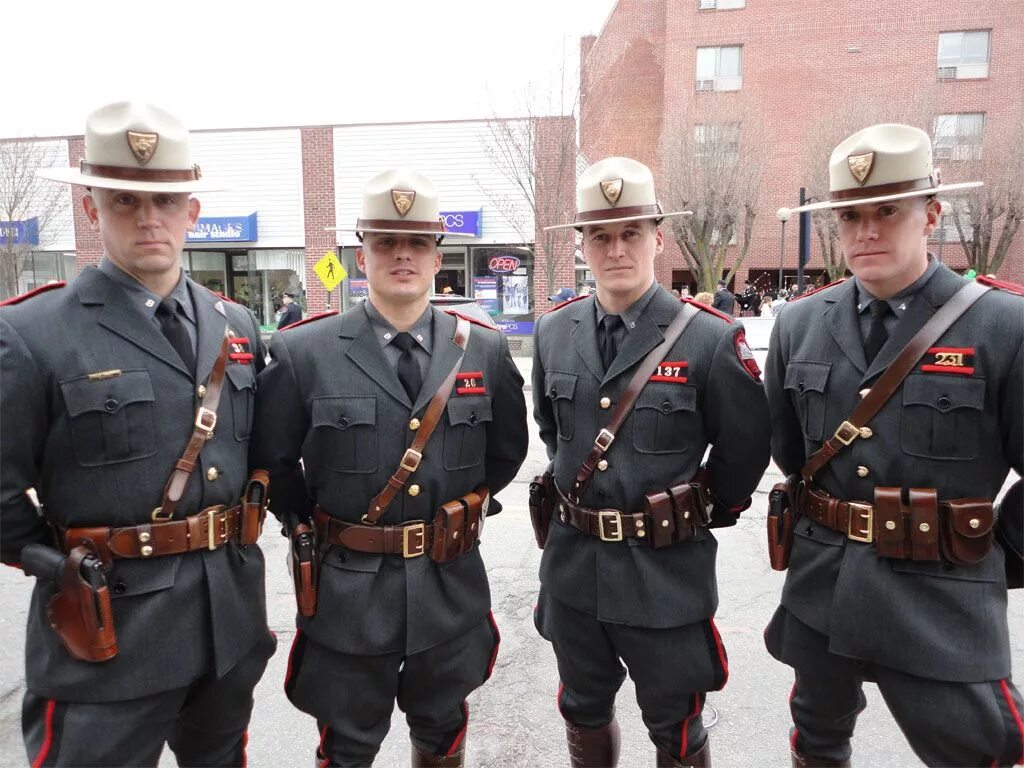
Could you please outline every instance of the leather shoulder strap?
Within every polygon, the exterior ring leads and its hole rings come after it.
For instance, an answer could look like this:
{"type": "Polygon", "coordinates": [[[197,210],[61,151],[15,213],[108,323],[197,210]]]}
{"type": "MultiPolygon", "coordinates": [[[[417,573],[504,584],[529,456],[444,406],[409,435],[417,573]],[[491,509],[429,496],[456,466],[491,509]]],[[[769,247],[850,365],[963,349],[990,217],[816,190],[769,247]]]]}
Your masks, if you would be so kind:
{"type": "Polygon", "coordinates": [[[592,449],[577,472],[572,487],[568,496],[573,503],[578,503],[598,463],[613,442],[618,431],[631,411],[637,399],[657,367],[663,360],[693,318],[699,314],[699,310],[687,302],[683,302],[680,310],[666,330],[664,339],[642,360],[617,404],[610,423],[598,433],[592,449]]]}
{"type": "Polygon", "coordinates": [[[411,445],[406,451],[397,468],[382,491],[371,500],[367,513],[362,517],[362,522],[374,526],[385,513],[397,494],[404,486],[411,474],[417,470],[422,460],[423,451],[429,439],[439,422],[453,387],[467,347],[471,329],[470,321],[460,316],[456,316],[456,327],[453,340],[462,350],[450,372],[428,404],[419,428],[411,445]]]}
{"type": "Polygon", "coordinates": [[[873,386],[861,400],[848,419],[841,424],[830,438],[807,461],[801,471],[802,478],[808,482],[844,448],[861,436],[861,430],[878,412],[891,397],[927,350],[954,324],[956,320],[991,288],[972,281],[960,288],[925,324],[907,344],[896,359],[880,376],[873,386]]]}
{"type": "Polygon", "coordinates": [[[154,522],[170,520],[174,515],[177,504],[183,495],[202,449],[206,442],[213,437],[217,419],[217,411],[223,387],[226,365],[230,347],[230,338],[226,333],[207,383],[207,391],[197,410],[193,425],[193,431],[182,457],[175,463],[175,468],[165,486],[161,506],[152,512],[152,518],[154,522]]]}

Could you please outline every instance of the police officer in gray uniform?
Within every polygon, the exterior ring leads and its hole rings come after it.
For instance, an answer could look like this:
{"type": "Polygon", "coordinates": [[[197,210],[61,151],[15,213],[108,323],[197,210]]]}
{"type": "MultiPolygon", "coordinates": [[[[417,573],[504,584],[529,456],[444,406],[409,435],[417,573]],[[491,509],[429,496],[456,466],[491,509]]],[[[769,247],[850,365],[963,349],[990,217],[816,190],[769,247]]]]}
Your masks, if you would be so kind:
{"type": "MultiPolygon", "coordinates": [[[[874,417],[854,430],[841,427],[910,340],[967,282],[926,253],[927,237],[939,223],[942,204],[935,197],[976,183],[942,185],[932,166],[930,138],[918,128],[893,124],[873,126],[853,134],[835,149],[830,160],[831,200],[802,208],[835,208],[841,246],[854,277],[790,303],[780,315],[771,340],[766,376],[773,426],[772,453],[783,472],[793,475],[829,440],[840,451],[802,488],[782,603],[765,633],[771,655],[794,668],[792,751],[794,766],[848,766],[856,717],[864,708],[863,681],[874,681],[916,754],[928,765],[1010,765],[1022,760],[1021,699],[1011,679],[1003,550],[991,541],[994,500],[1011,469],[1022,472],[1024,299],[1002,289],[986,292],[927,350],[874,417]]],[[[1020,505],[1001,514],[1021,515],[1020,505]]]]}
{"type": "Polygon", "coordinates": [[[490,609],[488,582],[477,543],[488,506],[492,515],[500,507],[488,498],[511,482],[525,457],[528,439],[522,381],[503,335],[493,328],[474,325],[429,305],[429,291],[442,259],[437,245],[444,234],[435,186],[415,170],[395,169],[375,176],[366,183],[361,217],[353,228],[363,242],[356,259],[369,284],[369,300],[347,312],[310,318],[273,337],[270,363],[260,377],[253,462],[272,473],[271,508],[289,531],[315,526],[318,540],[319,581],[315,611],[301,609],[285,689],[293,705],[315,717],[320,735],[317,764],[353,766],[371,764],[388,730],[395,701],[406,714],[413,746],[413,766],[462,766],[469,712],[464,699],[489,677],[500,639],[490,609]],[[452,375],[456,375],[435,427],[428,404],[452,375]],[[441,556],[441,543],[461,545],[441,556]],[[430,435],[425,445],[417,445],[424,430],[430,435]],[[458,340],[469,334],[464,353],[458,340]]]}
{"type": "Polygon", "coordinates": [[[558,497],[540,568],[541,590],[535,619],[539,632],[553,644],[561,680],[558,697],[573,766],[609,766],[617,762],[619,733],[614,717],[614,698],[628,671],[635,683],[644,722],[657,749],[659,766],[710,765],[710,750],[701,717],[706,692],[723,688],[727,678],[727,658],[713,619],[718,604],[715,570],[717,543],[705,520],[692,524],[706,508],[686,502],[708,445],[712,445],[703,486],[713,491],[715,525],[730,524],[747,504],[769,459],[768,411],[757,366],[746,344],[741,324],[707,307],[677,299],[654,281],[654,260],[664,246],[658,223],[666,216],[656,202],[652,174],[646,166],[626,158],[608,158],[592,165],[578,180],[576,226],[583,234],[583,253],[597,281],[596,293],[560,305],[541,318],[536,329],[533,374],[534,412],[549,455],[558,497]],[[667,327],[684,310],[693,317],[650,378],[576,504],[570,500],[574,479],[643,359],[664,339],[667,327]],[[648,493],[676,500],[675,519],[656,519],[644,512],[648,493]],[[679,542],[654,548],[662,524],[677,529],[679,542]]]}
{"type": "Polygon", "coordinates": [[[243,765],[253,691],[276,644],[266,623],[263,557],[255,542],[260,522],[254,516],[244,524],[239,504],[248,479],[247,457],[256,373],[264,364],[254,315],[186,278],[180,266],[182,246],[201,209],[190,193],[213,188],[190,159],[189,134],[177,119],[158,108],[138,103],[115,103],[90,114],[85,133],[86,158],[74,169],[50,169],[40,175],[90,188],[83,201],[86,216],[104,244],[101,266],[85,268],[70,284],[56,284],[8,302],[0,311],[0,465],[4,563],[19,564],[25,544],[45,543],[67,573],[62,555],[84,544],[88,562],[97,563],[96,605],[103,605],[103,660],[77,658],[48,623],[64,616],[54,579],[38,579],[29,608],[23,726],[28,757],[33,765],[155,765],[166,742],[183,765],[243,765]],[[201,446],[199,455],[182,459],[186,446],[201,446]],[[35,488],[41,509],[25,493],[35,488]],[[174,490],[164,490],[173,473],[174,490]]]}

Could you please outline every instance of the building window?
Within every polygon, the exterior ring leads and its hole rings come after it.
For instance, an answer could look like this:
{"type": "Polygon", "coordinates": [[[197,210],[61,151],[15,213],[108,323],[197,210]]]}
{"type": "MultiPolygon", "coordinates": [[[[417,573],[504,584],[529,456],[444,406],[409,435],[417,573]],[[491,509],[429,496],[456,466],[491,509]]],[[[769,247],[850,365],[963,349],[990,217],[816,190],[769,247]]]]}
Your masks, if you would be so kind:
{"type": "Polygon", "coordinates": [[[944,201],[939,225],[929,236],[929,241],[936,242],[951,242],[956,243],[960,242],[960,232],[955,223],[959,213],[960,223],[966,242],[973,242],[973,228],[971,224],[969,201],[962,197],[954,197],[944,201]]]}
{"type": "Polygon", "coordinates": [[[740,123],[722,123],[720,124],[695,124],[694,133],[695,155],[698,160],[718,163],[719,161],[731,165],[738,162],[739,156],[740,123]]]}
{"type": "Polygon", "coordinates": [[[745,8],[746,4],[746,0],[698,0],[698,10],[725,10],[745,8]]]}
{"type": "Polygon", "coordinates": [[[472,296],[505,333],[517,335],[530,335],[533,331],[535,312],[533,300],[534,253],[528,246],[511,246],[471,247],[472,285],[472,296]]]}
{"type": "Polygon", "coordinates": [[[720,47],[697,47],[696,76],[696,91],[730,91],[739,90],[742,85],[742,46],[724,46],[720,47]]]}
{"type": "Polygon", "coordinates": [[[937,62],[939,79],[967,79],[984,78],[988,76],[990,39],[990,30],[968,31],[939,33],[937,62]]]}
{"type": "Polygon", "coordinates": [[[943,114],[935,116],[933,135],[933,154],[935,160],[948,160],[955,161],[978,160],[982,159],[984,123],[984,113],[962,113],[958,114],[943,114]]]}

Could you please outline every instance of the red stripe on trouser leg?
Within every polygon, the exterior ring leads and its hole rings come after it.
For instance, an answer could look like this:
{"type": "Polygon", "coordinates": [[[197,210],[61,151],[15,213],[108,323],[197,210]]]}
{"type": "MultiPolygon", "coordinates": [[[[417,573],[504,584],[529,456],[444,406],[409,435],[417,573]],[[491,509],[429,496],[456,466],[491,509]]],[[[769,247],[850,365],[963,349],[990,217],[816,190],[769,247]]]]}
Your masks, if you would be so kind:
{"type": "Polygon", "coordinates": [[[727,657],[720,634],[714,622],[713,618],[709,618],[709,622],[714,638],[719,661],[724,671],[724,679],[722,683],[723,688],[728,679],[729,674],[727,657]]]}
{"type": "Polygon", "coordinates": [[[247,730],[243,732],[242,740],[241,759],[241,768],[247,768],[247,754],[246,750],[248,742],[248,734],[247,730]]]}
{"type": "Polygon", "coordinates": [[[790,746],[793,751],[795,751],[797,742],[798,734],[798,729],[794,727],[791,731],[790,740],[790,746]]]}
{"type": "Polygon", "coordinates": [[[560,681],[557,692],[556,697],[556,707],[560,715],[565,719],[564,713],[562,709],[561,702],[564,691],[564,684],[560,681]]]}
{"type": "Polygon", "coordinates": [[[700,693],[695,693],[693,696],[693,702],[688,715],[683,721],[681,727],[681,739],[679,757],[681,759],[687,755],[689,745],[688,740],[688,728],[691,721],[696,717],[701,716],[703,706],[700,693]]]}
{"type": "Polygon", "coordinates": [[[1024,721],[1014,701],[1008,685],[1005,679],[1000,681],[1000,687],[1008,708],[1018,729],[1018,734],[1021,738],[1021,748],[1015,761],[1014,764],[1021,764],[1024,759],[1024,721]]]}
{"type": "Polygon", "coordinates": [[[468,704],[463,701],[464,723],[462,728],[458,733],[453,741],[451,746],[446,753],[446,756],[450,756],[456,753],[461,746],[465,736],[468,726],[469,717],[468,704]]]}
{"type": "Polygon", "coordinates": [[[56,705],[56,701],[51,699],[47,704],[45,718],[44,740],[39,752],[32,764],[32,768],[41,768],[51,748],[53,740],[53,718],[56,705]]]}
{"type": "Polygon", "coordinates": [[[320,740],[317,751],[317,758],[323,758],[317,761],[318,768],[327,768],[330,760],[327,750],[326,744],[329,732],[327,724],[322,729],[320,735],[320,740]]]}

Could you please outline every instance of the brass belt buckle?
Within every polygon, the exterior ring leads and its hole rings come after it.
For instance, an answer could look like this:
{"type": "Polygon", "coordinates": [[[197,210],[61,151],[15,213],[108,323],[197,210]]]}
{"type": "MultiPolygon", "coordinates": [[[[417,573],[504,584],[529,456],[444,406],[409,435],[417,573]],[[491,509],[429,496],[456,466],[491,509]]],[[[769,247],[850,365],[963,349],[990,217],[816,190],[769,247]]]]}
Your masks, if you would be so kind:
{"type": "Polygon", "coordinates": [[[623,540],[623,531],[621,515],[617,510],[600,510],[598,513],[598,533],[601,540],[607,542],[619,542],[623,540]],[[611,521],[613,528],[610,533],[606,533],[605,521],[611,521]]]}
{"type": "Polygon", "coordinates": [[[407,525],[402,528],[402,552],[403,558],[408,559],[421,556],[425,553],[425,522],[419,522],[412,525],[407,525]],[[417,536],[417,539],[411,540],[413,535],[417,536]]]}
{"type": "Polygon", "coordinates": [[[602,428],[594,442],[594,447],[602,451],[606,451],[615,439],[615,435],[607,429],[602,428]]]}
{"type": "Polygon", "coordinates": [[[204,434],[205,439],[211,439],[217,422],[217,416],[216,412],[202,406],[200,406],[197,411],[194,425],[196,429],[204,434]]]}
{"type": "Polygon", "coordinates": [[[215,533],[215,522],[217,514],[222,511],[211,507],[206,513],[208,530],[208,549],[212,551],[218,548],[219,544],[223,544],[227,541],[228,535],[227,529],[228,527],[227,514],[224,510],[222,519],[221,517],[222,527],[220,534],[220,542],[218,542],[215,533]]]}
{"type": "Polygon", "coordinates": [[[400,463],[400,467],[409,472],[415,472],[418,468],[422,459],[422,454],[414,449],[410,448],[406,450],[400,463]]]}
{"type": "Polygon", "coordinates": [[[843,421],[836,430],[833,437],[838,440],[845,446],[849,446],[856,438],[860,436],[860,430],[849,421],[843,421]]]}
{"type": "Polygon", "coordinates": [[[846,502],[849,509],[847,535],[850,540],[870,544],[873,540],[873,508],[871,505],[857,502],[846,502]],[[855,510],[860,519],[864,521],[864,525],[858,526],[858,530],[854,530],[854,514],[855,510]]]}

